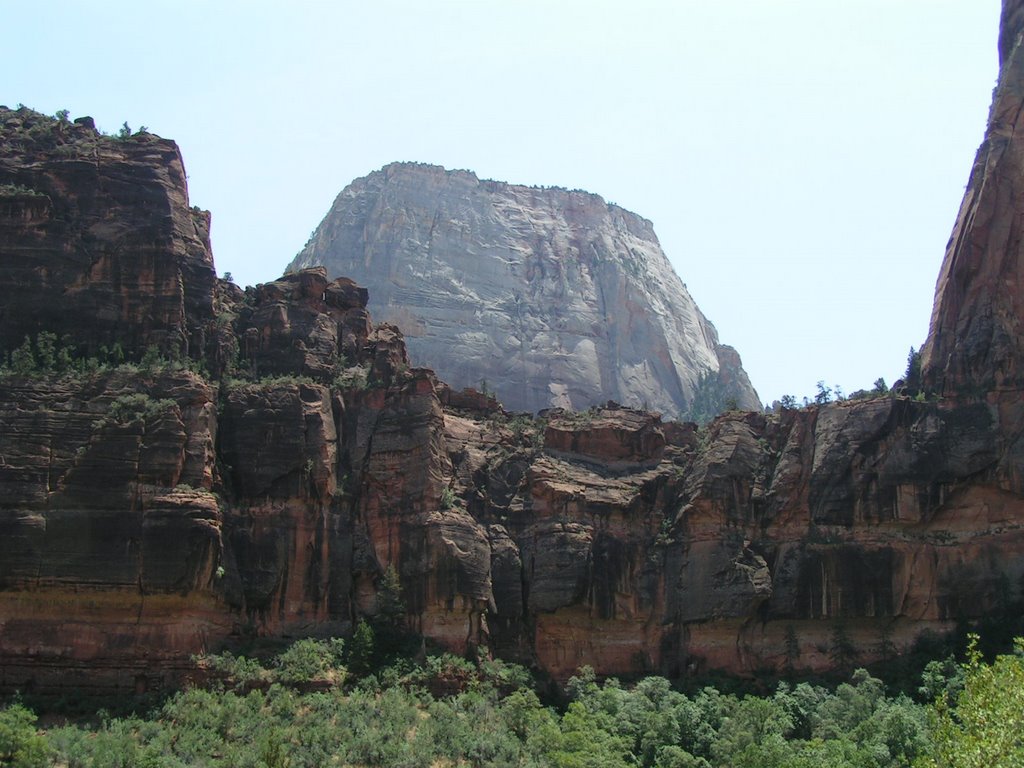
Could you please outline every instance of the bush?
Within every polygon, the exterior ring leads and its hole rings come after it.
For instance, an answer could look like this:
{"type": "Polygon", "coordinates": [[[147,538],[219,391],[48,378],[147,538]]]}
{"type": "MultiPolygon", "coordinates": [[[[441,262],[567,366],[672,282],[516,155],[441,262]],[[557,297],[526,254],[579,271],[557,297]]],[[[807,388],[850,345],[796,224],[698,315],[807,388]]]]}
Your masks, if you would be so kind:
{"type": "Polygon", "coordinates": [[[319,680],[342,683],[346,674],[346,670],[342,663],[345,642],[340,638],[333,638],[329,640],[318,640],[307,638],[296,641],[275,659],[275,670],[278,680],[287,683],[300,683],[319,680]]]}
{"type": "Polygon", "coordinates": [[[16,768],[34,768],[48,765],[50,749],[44,737],[38,734],[35,727],[36,717],[32,711],[19,704],[15,704],[0,711],[0,765],[16,768]]]}
{"type": "Polygon", "coordinates": [[[168,399],[155,399],[143,392],[137,392],[118,396],[112,401],[105,415],[93,423],[93,428],[97,430],[109,425],[120,425],[129,424],[137,420],[147,421],[161,417],[176,408],[175,400],[168,399]]]}
{"type": "Polygon", "coordinates": [[[258,661],[241,656],[235,656],[229,652],[218,654],[210,655],[194,659],[199,663],[207,666],[210,670],[223,676],[236,687],[243,687],[269,678],[268,673],[258,661]]]}

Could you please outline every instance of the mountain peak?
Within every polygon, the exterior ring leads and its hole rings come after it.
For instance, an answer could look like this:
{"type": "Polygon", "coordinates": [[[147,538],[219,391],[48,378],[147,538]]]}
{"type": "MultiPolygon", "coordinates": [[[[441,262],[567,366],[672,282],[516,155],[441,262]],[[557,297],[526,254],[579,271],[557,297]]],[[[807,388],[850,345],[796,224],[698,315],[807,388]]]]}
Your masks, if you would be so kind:
{"type": "Polygon", "coordinates": [[[425,164],[393,163],[346,186],[290,270],[323,264],[332,276],[349,275],[369,289],[371,312],[404,328],[413,361],[434,368],[455,386],[487,386],[511,409],[534,411],[549,407],[585,408],[609,400],[656,409],[673,416],[705,417],[729,403],[756,410],[761,404],[733,351],[725,352],[729,364],[723,367],[716,330],[699,310],[662,250],[651,222],[592,193],[555,187],[531,187],[479,179],[475,173],[425,164]]]}

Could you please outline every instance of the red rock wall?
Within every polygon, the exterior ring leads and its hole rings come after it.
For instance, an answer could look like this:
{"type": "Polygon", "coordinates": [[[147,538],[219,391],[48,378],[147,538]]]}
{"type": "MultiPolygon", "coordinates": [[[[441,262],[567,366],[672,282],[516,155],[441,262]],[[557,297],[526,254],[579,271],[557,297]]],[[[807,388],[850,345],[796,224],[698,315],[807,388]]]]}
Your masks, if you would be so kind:
{"type": "Polygon", "coordinates": [[[209,242],[209,214],[189,207],[183,162],[176,144],[148,133],[122,140],[101,136],[90,125],[57,121],[25,109],[0,111],[0,254],[4,255],[0,283],[0,349],[9,350],[41,331],[51,331],[93,355],[102,347],[120,343],[128,355],[137,358],[151,345],[198,359],[205,353],[206,337],[213,318],[214,268],[209,242]]]}
{"type": "MultiPolygon", "coordinates": [[[[205,358],[211,379],[167,366],[64,376],[4,376],[0,388],[0,688],[125,690],[176,683],[189,667],[189,656],[247,637],[348,632],[359,617],[375,615],[380,577],[392,565],[400,576],[409,626],[457,651],[481,650],[531,662],[562,678],[588,663],[604,674],[689,674],[719,667],[738,674],[790,665],[820,670],[835,662],[829,644],[840,625],[866,662],[888,643],[903,651],[923,632],[983,618],[1020,601],[1024,567],[1024,501],[1016,225],[1019,140],[1011,129],[1024,81],[1017,49],[1003,30],[1004,67],[993,116],[939,282],[932,332],[924,353],[925,403],[901,395],[770,414],[728,413],[706,427],[663,423],[654,415],[610,405],[582,415],[553,411],[536,420],[507,414],[480,393],[453,393],[426,370],[410,368],[400,329],[368,323],[365,291],[313,269],[246,291],[213,281],[203,222],[188,207],[177,149],[167,141],[145,136],[121,146],[85,133],[64,151],[66,125],[33,129],[23,113],[4,113],[0,208],[0,328],[8,351],[27,333],[67,331],[86,352],[121,338],[136,353],[152,344],[205,358]],[[73,316],[26,312],[27,300],[73,316]],[[78,154],[95,149],[87,169],[78,154]]],[[[1016,0],[1005,5],[1008,24],[1019,17],[1016,0]]]]}

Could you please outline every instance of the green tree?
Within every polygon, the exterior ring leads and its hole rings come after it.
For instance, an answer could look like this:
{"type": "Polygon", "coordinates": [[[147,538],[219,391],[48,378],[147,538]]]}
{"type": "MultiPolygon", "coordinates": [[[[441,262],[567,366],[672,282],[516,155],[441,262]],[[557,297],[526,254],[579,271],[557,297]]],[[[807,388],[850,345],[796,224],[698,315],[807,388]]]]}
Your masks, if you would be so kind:
{"type": "Polygon", "coordinates": [[[761,747],[767,747],[773,756],[780,751],[778,746],[795,725],[786,709],[773,700],[746,695],[723,721],[713,751],[721,763],[728,764],[739,761],[741,756],[746,755],[742,762],[749,765],[776,763],[775,759],[768,761],[757,757],[762,751],[761,747]]]}
{"type": "Polygon", "coordinates": [[[37,733],[35,725],[36,717],[32,711],[19,704],[15,704],[0,711],[0,765],[15,768],[40,768],[49,764],[49,748],[44,738],[37,733]]]}
{"type": "Polygon", "coordinates": [[[403,625],[405,620],[406,609],[402,594],[401,582],[397,570],[393,564],[389,564],[381,577],[378,587],[377,598],[378,619],[381,624],[390,628],[397,628],[403,625]]]}
{"type": "Polygon", "coordinates": [[[354,673],[365,674],[370,670],[375,651],[375,640],[373,628],[364,619],[360,619],[348,644],[348,666],[354,673]]]}
{"type": "Polygon", "coordinates": [[[1018,768],[1024,765],[1024,639],[1016,639],[1016,655],[999,655],[991,665],[984,662],[978,649],[978,635],[970,635],[964,685],[951,706],[942,696],[933,704],[934,730],[934,744],[930,755],[921,764],[923,768],[1018,768]]]}
{"type": "Polygon", "coordinates": [[[921,385],[921,376],[922,370],[921,353],[912,346],[909,351],[907,361],[907,365],[904,377],[905,386],[909,389],[914,390],[918,389],[921,385]]]}

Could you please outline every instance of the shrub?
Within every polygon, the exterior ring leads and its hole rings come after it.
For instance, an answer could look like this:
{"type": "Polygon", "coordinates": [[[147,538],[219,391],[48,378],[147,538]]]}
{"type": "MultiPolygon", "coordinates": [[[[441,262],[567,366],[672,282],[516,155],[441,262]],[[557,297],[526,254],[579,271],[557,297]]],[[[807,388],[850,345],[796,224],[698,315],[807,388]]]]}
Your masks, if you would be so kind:
{"type": "Polygon", "coordinates": [[[111,403],[106,414],[93,424],[93,428],[98,430],[106,426],[115,424],[120,425],[129,424],[139,419],[146,421],[161,417],[176,407],[175,401],[170,399],[155,399],[145,393],[138,392],[118,396],[111,403]]]}
{"type": "Polygon", "coordinates": [[[442,491],[439,502],[440,506],[440,509],[445,510],[451,509],[455,505],[456,499],[456,495],[454,491],[450,486],[446,486],[442,491]]]}
{"type": "Polygon", "coordinates": [[[48,765],[50,749],[45,739],[37,733],[35,725],[36,717],[32,711],[19,704],[15,704],[0,711],[0,765],[16,768],[34,768],[48,765]]]}
{"type": "Polygon", "coordinates": [[[343,681],[346,671],[342,664],[344,641],[338,637],[327,640],[319,640],[307,638],[296,641],[275,659],[275,672],[279,680],[288,683],[299,683],[317,680],[324,680],[339,683],[343,681]]]}
{"type": "Polygon", "coordinates": [[[213,671],[223,676],[236,687],[243,687],[268,678],[268,673],[258,661],[241,656],[235,656],[229,652],[220,653],[196,658],[197,662],[204,664],[213,671]]]}

